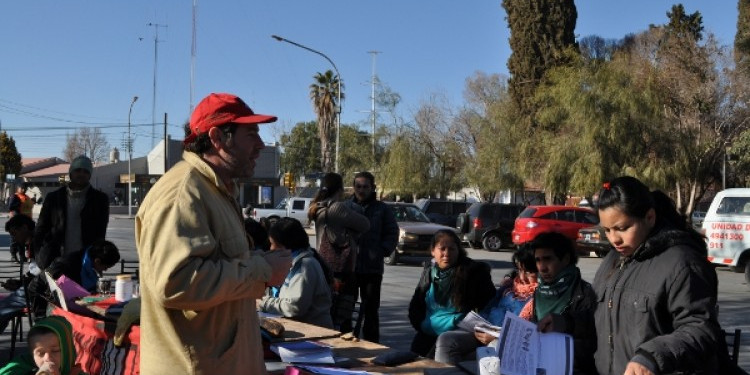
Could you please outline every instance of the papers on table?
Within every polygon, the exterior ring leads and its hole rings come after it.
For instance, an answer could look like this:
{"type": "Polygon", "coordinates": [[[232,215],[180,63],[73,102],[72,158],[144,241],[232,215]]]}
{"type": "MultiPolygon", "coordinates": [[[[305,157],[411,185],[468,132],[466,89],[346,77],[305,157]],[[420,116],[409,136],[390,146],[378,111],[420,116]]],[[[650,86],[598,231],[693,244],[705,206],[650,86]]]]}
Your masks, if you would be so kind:
{"type": "Polygon", "coordinates": [[[535,324],[520,318],[509,311],[505,317],[502,332],[498,341],[497,351],[500,357],[500,372],[505,375],[535,375],[540,372],[549,375],[571,375],[573,371],[573,339],[570,335],[558,333],[542,333],[538,332],[535,324]]]}
{"type": "Polygon", "coordinates": [[[495,337],[499,337],[501,327],[493,325],[487,320],[478,314],[472,311],[470,311],[458,325],[459,328],[469,332],[479,331],[487,333],[495,337]]]}
{"type": "MultiPolygon", "coordinates": [[[[315,374],[332,375],[362,375],[371,374],[370,372],[364,371],[351,370],[339,368],[327,367],[305,366],[293,366],[298,369],[303,370],[307,372],[315,374]]],[[[301,372],[297,371],[293,368],[290,372],[289,368],[285,374],[300,374],[301,372]]]]}
{"type": "Polygon", "coordinates": [[[275,343],[270,346],[270,350],[277,354],[283,362],[292,363],[305,363],[334,364],[335,362],[331,347],[312,341],[298,341],[296,342],[291,342],[275,343]]]}

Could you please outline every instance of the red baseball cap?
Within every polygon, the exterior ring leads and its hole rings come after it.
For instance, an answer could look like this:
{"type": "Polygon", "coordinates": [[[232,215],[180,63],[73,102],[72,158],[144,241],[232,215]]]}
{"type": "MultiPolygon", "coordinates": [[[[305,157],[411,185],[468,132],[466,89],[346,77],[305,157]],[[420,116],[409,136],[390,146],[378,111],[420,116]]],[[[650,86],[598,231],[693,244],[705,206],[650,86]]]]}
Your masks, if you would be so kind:
{"type": "Polygon", "coordinates": [[[185,144],[192,142],[199,135],[207,132],[212,128],[220,126],[228,123],[245,124],[257,124],[274,122],[277,120],[277,116],[255,114],[238,96],[226,93],[211,93],[199,103],[193,112],[190,121],[191,134],[184,139],[185,144]]]}

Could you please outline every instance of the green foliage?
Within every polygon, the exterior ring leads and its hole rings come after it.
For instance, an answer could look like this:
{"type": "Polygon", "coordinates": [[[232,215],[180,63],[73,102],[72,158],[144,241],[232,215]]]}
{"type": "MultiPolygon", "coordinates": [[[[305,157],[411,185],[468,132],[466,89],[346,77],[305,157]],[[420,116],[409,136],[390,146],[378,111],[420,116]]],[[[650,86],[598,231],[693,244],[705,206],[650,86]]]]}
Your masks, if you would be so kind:
{"type": "Polygon", "coordinates": [[[314,83],[310,85],[310,98],[312,102],[314,110],[317,116],[318,134],[321,144],[320,152],[321,154],[321,165],[324,171],[328,172],[333,170],[333,153],[332,140],[335,134],[335,130],[337,110],[341,104],[338,99],[344,100],[344,86],[339,77],[329,70],[324,73],[317,73],[314,77],[314,83]]]}
{"type": "Polygon", "coordinates": [[[382,177],[380,187],[392,193],[404,195],[408,194],[419,195],[425,195],[431,193],[429,188],[431,157],[426,147],[415,139],[413,135],[403,131],[394,136],[386,150],[381,171],[382,177]]]}
{"type": "Polygon", "coordinates": [[[737,30],[734,42],[734,59],[738,70],[746,77],[750,76],[750,0],[738,0],[738,13],[737,30]]]}
{"type": "Polygon", "coordinates": [[[296,124],[289,133],[285,133],[280,136],[280,145],[283,150],[281,157],[281,170],[293,172],[296,175],[303,175],[321,170],[320,147],[320,142],[317,132],[317,126],[316,122],[306,122],[296,124]]]}
{"type": "Polygon", "coordinates": [[[554,67],[564,65],[568,63],[565,50],[576,46],[574,32],[577,16],[577,11],[573,0],[503,0],[502,4],[506,11],[508,24],[510,29],[510,44],[512,53],[508,61],[508,69],[511,75],[510,82],[510,92],[520,111],[527,118],[531,119],[536,111],[533,98],[537,87],[541,82],[546,71],[554,67]]]}
{"type": "Polygon", "coordinates": [[[21,159],[22,159],[21,155],[17,150],[14,139],[8,135],[5,131],[0,132],[0,181],[6,182],[6,174],[12,174],[19,175],[22,167],[21,159]]]}

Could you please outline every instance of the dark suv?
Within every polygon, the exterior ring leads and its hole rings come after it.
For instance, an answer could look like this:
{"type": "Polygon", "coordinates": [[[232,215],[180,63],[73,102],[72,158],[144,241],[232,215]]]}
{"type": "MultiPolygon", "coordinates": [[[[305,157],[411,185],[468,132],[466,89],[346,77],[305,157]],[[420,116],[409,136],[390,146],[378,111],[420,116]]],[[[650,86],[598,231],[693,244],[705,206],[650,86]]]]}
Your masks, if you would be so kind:
{"type": "Polygon", "coordinates": [[[482,202],[472,204],[465,213],[459,215],[456,225],[464,240],[468,242],[473,248],[483,248],[489,251],[498,251],[502,248],[512,244],[511,239],[511,235],[516,217],[524,210],[525,206],[520,204],[513,204],[491,203],[482,202]]]}
{"type": "Polygon", "coordinates": [[[455,225],[458,215],[465,212],[472,203],[473,202],[459,201],[452,201],[436,199],[421,199],[415,202],[415,203],[425,214],[431,222],[452,227],[455,225]]]}

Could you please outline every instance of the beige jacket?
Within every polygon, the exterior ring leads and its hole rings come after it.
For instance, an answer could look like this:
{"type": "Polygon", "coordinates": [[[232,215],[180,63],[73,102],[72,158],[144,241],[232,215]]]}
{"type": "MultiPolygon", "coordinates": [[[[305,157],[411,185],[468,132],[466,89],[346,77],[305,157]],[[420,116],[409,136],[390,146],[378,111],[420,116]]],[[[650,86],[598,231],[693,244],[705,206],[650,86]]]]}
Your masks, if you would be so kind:
{"type": "Polygon", "coordinates": [[[239,207],[233,195],[209,166],[196,153],[184,152],[182,160],[166,173],[152,188],[139,210],[135,222],[135,239],[140,261],[141,292],[142,296],[140,374],[265,374],[258,319],[254,300],[264,295],[265,281],[270,278],[271,268],[261,256],[251,255],[239,207]]]}

